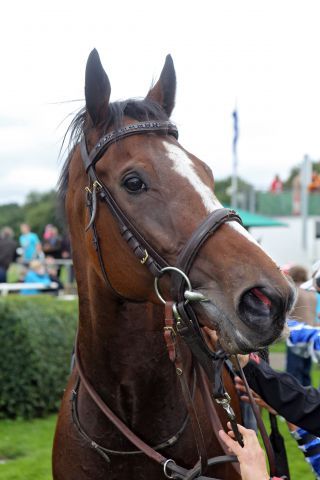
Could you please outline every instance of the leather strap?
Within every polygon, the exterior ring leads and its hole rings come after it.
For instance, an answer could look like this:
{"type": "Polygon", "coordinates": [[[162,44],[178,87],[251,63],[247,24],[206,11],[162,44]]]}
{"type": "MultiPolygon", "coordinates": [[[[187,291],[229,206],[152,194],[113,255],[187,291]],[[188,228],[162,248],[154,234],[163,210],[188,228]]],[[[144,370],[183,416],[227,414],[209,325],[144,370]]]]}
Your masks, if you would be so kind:
{"type": "MultiPolygon", "coordinates": [[[[179,480],[191,480],[196,478],[199,480],[222,480],[212,477],[208,477],[201,475],[202,467],[199,463],[193,469],[189,470],[179,466],[172,460],[166,458],[156,451],[133,433],[124,423],[120,418],[116,416],[97,393],[86,377],[84,373],[80,358],[79,351],[78,342],[76,338],[75,349],[75,353],[76,365],[80,379],[89,395],[95,403],[105,415],[127,439],[147,456],[151,459],[160,464],[166,469],[166,474],[170,471],[171,477],[167,477],[179,480]]],[[[224,456],[220,457],[210,458],[207,463],[210,466],[230,462],[237,462],[237,458],[234,456],[224,456]]],[[[109,461],[108,456],[105,461],[109,461]]]]}
{"type": "MultiPolygon", "coordinates": [[[[199,381],[200,388],[206,409],[212,428],[213,432],[217,432],[224,429],[221,422],[217,411],[215,402],[212,401],[206,377],[204,372],[197,362],[196,364],[196,370],[199,381]]],[[[219,435],[215,436],[217,438],[221,448],[224,452],[226,456],[229,456],[228,450],[225,444],[221,439],[219,435]]],[[[240,466],[238,462],[233,464],[233,467],[237,472],[240,476],[240,466]]]]}
{"type": "Polygon", "coordinates": [[[76,340],[75,349],[75,354],[76,364],[80,379],[84,386],[86,390],[94,402],[104,414],[116,427],[128,440],[140,450],[141,450],[150,458],[159,463],[164,463],[167,459],[157,452],[138,437],[130,430],[120,418],[115,415],[112,411],[105,403],[99,395],[95,390],[87,378],[84,373],[79,354],[78,342],[76,340]]]}
{"type": "Polygon", "coordinates": [[[195,408],[192,396],[190,392],[183,363],[182,362],[182,357],[174,328],[173,307],[173,302],[167,302],[165,306],[165,322],[164,333],[170,359],[174,364],[179,380],[185,403],[190,419],[201,465],[201,472],[203,473],[207,468],[207,462],[208,460],[205,443],[202,432],[199,419],[195,408]]]}
{"type": "Polygon", "coordinates": [[[80,143],[85,145],[80,147],[85,167],[87,173],[90,167],[94,166],[111,144],[115,143],[119,140],[133,135],[151,133],[155,133],[165,135],[171,135],[178,139],[178,131],[175,125],[168,121],[151,121],[147,122],[143,122],[131,124],[124,126],[101,137],[88,156],[84,136],[80,143]]]}
{"type": "MultiPolygon", "coordinates": [[[[188,275],[195,258],[200,249],[210,236],[212,236],[225,222],[236,221],[242,225],[242,221],[238,214],[233,210],[225,208],[220,208],[209,214],[203,222],[199,225],[190,238],[177,258],[176,267],[182,270],[187,275],[188,275]]],[[[181,275],[173,275],[172,284],[172,292],[173,298],[178,298],[178,301],[184,301],[183,293],[184,280],[181,275]]]]}
{"type": "Polygon", "coordinates": [[[259,409],[254,399],[242,368],[239,361],[238,356],[236,356],[237,363],[239,372],[246,389],[247,394],[249,398],[251,406],[257,422],[266,451],[270,470],[271,477],[276,476],[276,468],[275,457],[273,449],[269,438],[264,425],[262,418],[260,414],[259,409]]]}
{"type": "Polygon", "coordinates": [[[97,193],[102,201],[107,204],[108,207],[118,223],[120,232],[122,236],[138,259],[145,264],[154,277],[160,277],[162,268],[169,266],[165,259],[155,251],[149,243],[139,232],[119,206],[114,199],[111,193],[101,179],[99,179],[93,167],[90,167],[88,174],[93,184],[96,182],[99,186],[97,193]]]}

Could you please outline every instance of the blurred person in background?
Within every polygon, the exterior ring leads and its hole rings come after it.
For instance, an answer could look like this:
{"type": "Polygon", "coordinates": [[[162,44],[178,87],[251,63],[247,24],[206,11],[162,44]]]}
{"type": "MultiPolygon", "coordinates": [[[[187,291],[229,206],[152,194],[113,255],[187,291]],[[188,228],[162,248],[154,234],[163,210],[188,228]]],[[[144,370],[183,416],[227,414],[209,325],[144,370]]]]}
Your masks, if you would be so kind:
{"type": "MultiPolygon", "coordinates": [[[[29,269],[28,269],[24,279],[24,283],[39,283],[45,286],[50,287],[51,281],[50,277],[46,271],[45,267],[40,260],[32,260],[29,265],[29,269]]],[[[20,294],[29,295],[34,295],[40,293],[38,289],[22,289],[20,294]]]]}
{"type": "Polygon", "coordinates": [[[46,263],[45,261],[46,266],[46,270],[48,274],[51,281],[52,282],[54,282],[58,284],[58,290],[63,290],[64,286],[59,277],[59,270],[57,264],[56,266],[55,258],[51,256],[46,256],[46,263]]]}
{"type": "Polygon", "coordinates": [[[283,184],[278,174],[276,174],[270,186],[270,192],[276,194],[281,193],[283,189],[283,184]]]}
{"type": "Polygon", "coordinates": [[[300,287],[310,292],[315,292],[316,296],[316,308],[315,323],[318,327],[320,323],[320,260],[319,260],[313,264],[312,269],[312,274],[311,279],[303,283],[300,287]]]}
{"type": "Polygon", "coordinates": [[[42,246],[45,255],[49,255],[54,258],[61,258],[62,250],[62,239],[57,228],[53,225],[49,224],[45,227],[42,246]]]}
{"type": "Polygon", "coordinates": [[[311,183],[308,185],[308,189],[311,193],[314,192],[320,192],[320,174],[317,172],[313,172],[312,175],[311,183]]]}
{"type": "Polygon", "coordinates": [[[19,242],[22,249],[22,259],[23,263],[28,264],[32,260],[43,257],[42,246],[39,238],[37,234],[31,231],[30,225],[23,223],[20,227],[21,234],[19,238],[19,242]]]}
{"type": "MultiPolygon", "coordinates": [[[[293,280],[297,288],[297,299],[294,308],[290,314],[290,318],[296,321],[304,323],[311,326],[315,325],[316,316],[317,294],[313,291],[308,291],[299,287],[306,282],[308,278],[307,270],[303,266],[297,265],[289,266],[287,273],[293,280]]],[[[289,340],[287,344],[286,372],[294,376],[302,385],[306,386],[311,385],[311,367],[312,363],[310,355],[306,346],[296,345],[292,345],[289,340]]]]}
{"type": "Polygon", "coordinates": [[[16,252],[18,245],[14,239],[14,235],[13,230],[9,227],[5,227],[1,229],[0,236],[0,283],[7,282],[7,272],[10,264],[14,262],[17,256],[17,252],[16,252]]]}

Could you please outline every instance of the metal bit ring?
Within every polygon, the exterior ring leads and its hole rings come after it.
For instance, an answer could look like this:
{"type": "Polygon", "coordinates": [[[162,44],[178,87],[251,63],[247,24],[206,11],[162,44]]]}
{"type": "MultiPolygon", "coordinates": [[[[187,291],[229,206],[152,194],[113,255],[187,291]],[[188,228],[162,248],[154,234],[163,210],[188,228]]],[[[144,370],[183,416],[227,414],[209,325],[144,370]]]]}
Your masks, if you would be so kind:
{"type": "Polygon", "coordinates": [[[170,267],[165,267],[161,270],[160,274],[161,273],[160,277],[156,277],[154,281],[154,287],[157,295],[160,300],[163,304],[167,304],[165,300],[162,296],[159,290],[158,283],[159,279],[163,274],[164,273],[168,271],[174,271],[178,273],[183,277],[187,284],[188,290],[192,292],[192,288],[191,283],[187,275],[181,270],[175,267],[172,267],[168,266],[170,267]]]}

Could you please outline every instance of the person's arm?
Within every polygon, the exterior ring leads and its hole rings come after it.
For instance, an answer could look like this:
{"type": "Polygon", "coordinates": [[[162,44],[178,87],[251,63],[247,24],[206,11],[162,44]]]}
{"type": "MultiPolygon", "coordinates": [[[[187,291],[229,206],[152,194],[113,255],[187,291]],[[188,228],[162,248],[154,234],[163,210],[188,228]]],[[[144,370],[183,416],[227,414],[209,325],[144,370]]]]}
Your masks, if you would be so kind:
{"type": "Polygon", "coordinates": [[[284,372],[278,372],[272,369],[267,363],[260,359],[259,363],[251,359],[247,365],[243,369],[249,385],[269,405],[290,422],[306,430],[315,435],[320,436],[320,393],[317,389],[310,387],[304,387],[292,376],[284,372]]]}
{"type": "MultiPolygon", "coordinates": [[[[320,436],[320,391],[311,387],[303,387],[292,375],[282,372],[278,372],[274,370],[265,362],[255,354],[251,354],[249,363],[248,356],[238,356],[249,385],[264,401],[287,420],[317,436],[320,436]]],[[[216,332],[205,327],[203,330],[209,345],[214,349],[217,339],[216,332]]]]}
{"type": "Polygon", "coordinates": [[[36,247],[36,251],[37,253],[41,253],[43,250],[42,245],[39,238],[37,236],[36,247]]]}
{"type": "MultiPolygon", "coordinates": [[[[241,479],[244,480],[270,480],[266,464],[265,455],[263,450],[260,445],[255,432],[240,425],[237,426],[243,438],[244,447],[241,447],[238,442],[234,440],[234,435],[229,422],[228,427],[229,429],[228,434],[221,430],[219,431],[219,435],[228,448],[229,451],[237,456],[240,465],[241,479]]],[[[274,476],[274,480],[276,480],[274,476]]]]}

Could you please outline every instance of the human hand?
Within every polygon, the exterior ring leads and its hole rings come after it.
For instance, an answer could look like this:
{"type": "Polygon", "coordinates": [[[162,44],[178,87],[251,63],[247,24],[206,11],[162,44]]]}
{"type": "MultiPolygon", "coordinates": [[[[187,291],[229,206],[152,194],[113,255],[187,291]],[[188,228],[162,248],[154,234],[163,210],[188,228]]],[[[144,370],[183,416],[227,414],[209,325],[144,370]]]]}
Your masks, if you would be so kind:
{"type": "Polygon", "coordinates": [[[242,480],[269,480],[270,477],[267,470],[265,455],[259,443],[255,432],[240,425],[237,426],[243,438],[244,447],[241,447],[239,443],[234,440],[234,435],[229,422],[228,427],[229,429],[228,434],[221,430],[219,432],[219,436],[228,448],[229,452],[235,454],[239,461],[242,480]]]}
{"type": "Polygon", "coordinates": [[[202,329],[203,335],[206,342],[209,348],[214,351],[216,350],[218,342],[218,336],[216,331],[211,329],[208,327],[204,326],[202,329]]]}
{"type": "MultiPolygon", "coordinates": [[[[205,339],[208,346],[211,350],[216,351],[218,345],[219,339],[216,331],[205,326],[202,329],[203,334],[205,339]]],[[[232,360],[233,365],[236,370],[238,369],[238,365],[235,357],[237,357],[240,364],[241,368],[245,367],[249,361],[249,355],[244,355],[238,354],[240,355],[234,355],[230,357],[231,362],[232,360]]]]}
{"type": "MultiPolygon", "coordinates": [[[[241,378],[237,376],[234,378],[235,386],[236,390],[237,390],[241,397],[241,400],[250,403],[250,400],[248,396],[247,391],[243,382],[241,378]]],[[[271,414],[277,415],[277,412],[269,405],[255,392],[251,389],[250,390],[251,392],[256,404],[260,407],[263,408],[267,409],[271,414]]]]}
{"type": "Polygon", "coordinates": [[[237,354],[239,355],[234,355],[230,358],[234,367],[236,371],[240,369],[239,368],[238,361],[239,363],[241,368],[243,368],[246,366],[250,359],[249,354],[237,354]]]}

